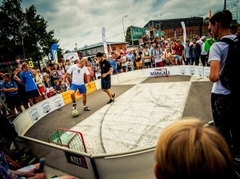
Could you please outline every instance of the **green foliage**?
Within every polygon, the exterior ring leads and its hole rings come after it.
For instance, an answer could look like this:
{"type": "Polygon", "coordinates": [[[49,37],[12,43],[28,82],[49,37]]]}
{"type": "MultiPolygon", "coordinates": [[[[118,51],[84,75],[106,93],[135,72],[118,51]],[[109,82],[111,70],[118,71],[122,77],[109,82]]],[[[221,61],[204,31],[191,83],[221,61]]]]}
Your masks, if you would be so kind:
{"type": "MultiPolygon", "coordinates": [[[[22,0],[3,0],[2,4],[0,7],[0,61],[13,61],[17,58],[30,58],[34,61],[38,61],[42,59],[42,57],[49,54],[50,48],[52,43],[57,43],[60,41],[54,38],[54,31],[52,30],[48,32],[46,29],[48,28],[47,22],[43,17],[37,14],[36,7],[33,5],[23,11],[21,7],[22,0]]],[[[62,56],[62,49],[59,47],[58,56],[62,56]]]]}

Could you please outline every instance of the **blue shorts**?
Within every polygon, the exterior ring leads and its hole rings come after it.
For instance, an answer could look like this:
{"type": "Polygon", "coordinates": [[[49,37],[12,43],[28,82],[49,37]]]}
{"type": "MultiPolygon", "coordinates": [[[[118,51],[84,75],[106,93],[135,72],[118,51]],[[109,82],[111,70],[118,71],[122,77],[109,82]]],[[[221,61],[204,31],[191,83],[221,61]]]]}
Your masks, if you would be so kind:
{"type": "Polygon", "coordinates": [[[71,84],[70,90],[77,91],[75,90],[80,90],[78,91],[82,94],[86,94],[86,88],[85,84],[81,85],[71,84]]]}

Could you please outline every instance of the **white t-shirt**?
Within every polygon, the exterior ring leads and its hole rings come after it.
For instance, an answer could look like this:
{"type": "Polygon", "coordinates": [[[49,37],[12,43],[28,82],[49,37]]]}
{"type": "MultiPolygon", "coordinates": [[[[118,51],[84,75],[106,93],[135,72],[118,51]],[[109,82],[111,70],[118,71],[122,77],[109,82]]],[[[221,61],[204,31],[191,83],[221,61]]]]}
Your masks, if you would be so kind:
{"type": "Polygon", "coordinates": [[[84,81],[84,74],[89,75],[90,75],[89,71],[88,71],[87,67],[83,66],[82,68],[78,67],[77,64],[73,64],[75,65],[71,65],[67,72],[67,73],[72,75],[72,83],[76,85],[81,85],[85,84],[84,81]]]}
{"type": "MultiPolygon", "coordinates": [[[[228,50],[228,45],[227,43],[218,41],[218,42],[213,43],[213,44],[210,48],[210,50],[208,62],[211,62],[212,60],[216,60],[220,61],[220,75],[222,71],[225,64],[226,58],[227,58],[228,50]]],[[[219,80],[216,82],[214,82],[211,93],[222,94],[229,94],[230,92],[229,90],[222,86],[221,81],[219,80]]],[[[236,38],[236,35],[227,35],[223,37],[226,37],[232,39],[236,38]]]]}

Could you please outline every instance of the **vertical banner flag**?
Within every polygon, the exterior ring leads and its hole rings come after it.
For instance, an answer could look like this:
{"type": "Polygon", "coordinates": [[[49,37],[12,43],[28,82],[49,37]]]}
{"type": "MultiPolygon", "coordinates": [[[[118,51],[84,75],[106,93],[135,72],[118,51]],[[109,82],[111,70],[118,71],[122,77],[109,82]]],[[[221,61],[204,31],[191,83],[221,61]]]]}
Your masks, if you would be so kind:
{"type": "Polygon", "coordinates": [[[57,63],[58,63],[58,57],[57,52],[58,46],[57,48],[57,43],[53,43],[51,46],[51,50],[50,51],[51,55],[51,59],[57,63]]]}
{"type": "Polygon", "coordinates": [[[105,52],[107,57],[108,57],[108,49],[106,40],[105,31],[105,27],[102,27],[102,38],[103,42],[104,52],[105,52]]]}
{"type": "Polygon", "coordinates": [[[174,40],[177,40],[177,30],[175,28],[174,35],[174,40]]]}
{"type": "Polygon", "coordinates": [[[186,27],[184,21],[181,21],[181,25],[183,29],[183,40],[185,46],[186,43],[186,27]]]}

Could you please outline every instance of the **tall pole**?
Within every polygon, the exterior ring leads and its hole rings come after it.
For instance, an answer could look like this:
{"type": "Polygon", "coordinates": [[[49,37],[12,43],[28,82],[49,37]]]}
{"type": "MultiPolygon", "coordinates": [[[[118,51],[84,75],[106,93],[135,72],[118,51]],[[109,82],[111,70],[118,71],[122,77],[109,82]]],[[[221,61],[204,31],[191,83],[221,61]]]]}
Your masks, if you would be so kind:
{"type": "Polygon", "coordinates": [[[125,34],[125,30],[124,23],[124,18],[128,16],[126,15],[122,17],[122,22],[123,28],[124,40],[126,36],[125,34]]]}
{"type": "Polygon", "coordinates": [[[224,0],[224,10],[226,10],[226,0],[224,0]]]}

